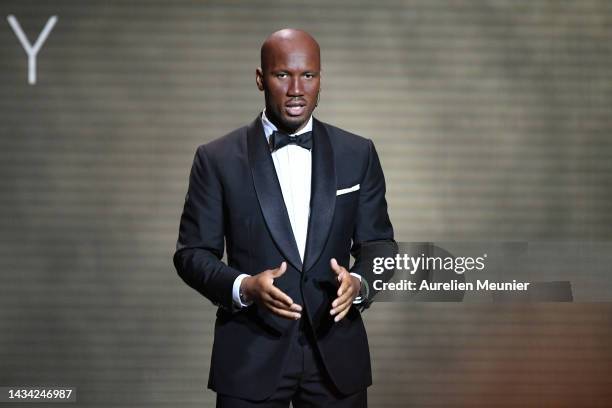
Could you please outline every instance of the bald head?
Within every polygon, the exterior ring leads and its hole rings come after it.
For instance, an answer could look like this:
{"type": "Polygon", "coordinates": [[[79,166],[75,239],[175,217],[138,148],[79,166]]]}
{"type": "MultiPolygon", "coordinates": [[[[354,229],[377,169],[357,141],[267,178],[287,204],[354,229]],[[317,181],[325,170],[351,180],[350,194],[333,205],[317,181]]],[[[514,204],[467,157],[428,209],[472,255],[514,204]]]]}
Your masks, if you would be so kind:
{"type": "Polygon", "coordinates": [[[275,53],[292,51],[298,49],[308,50],[313,56],[316,55],[320,65],[320,47],[316,40],[307,32],[302,30],[290,28],[285,28],[272,33],[266,39],[262,45],[260,53],[261,67],[264,71],[270,58],[273,58],[275,53]]]}
{"type": "Polygon", "coordinates": [[[304,127],[317,105],[320,87],[320,48],[315,39],[305,31],[294,29],[284,29],[272,33],[264,42],[261,48],[261,66],[256,71],[256,80],[258,88],[265,93],[266,107],[266,116],[282,131],[293,133],[304,127]]]}

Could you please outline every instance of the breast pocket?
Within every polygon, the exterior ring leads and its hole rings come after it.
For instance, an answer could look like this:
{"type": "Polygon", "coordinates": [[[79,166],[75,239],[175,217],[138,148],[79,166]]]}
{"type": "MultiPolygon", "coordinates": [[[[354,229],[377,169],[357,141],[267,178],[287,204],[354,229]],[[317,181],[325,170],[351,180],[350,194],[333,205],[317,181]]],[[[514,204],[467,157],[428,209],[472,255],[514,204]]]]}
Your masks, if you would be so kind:
{"type": "Polygon", "coordinates": [[[354,184],[347,187],[341,187],[337,189],[336,196],[336,201],[337,205],[356,204],[358,200],[359,196],[360,186],[359,184],[354,184]]]}
{"type": "Polygon", "coordinates": [[[343,224],[353,225],[356,216],[359,200],[359,189],[352,187],[347,188],[339,188],[336,198],[336,219],[341,220],[343,224]]]}
{"type": "Polygon", "coordinates": [[[341,188],[340,188],[337,190],[336,195],[338,197],[352,193],[356,192],[360,190],[360,184],[355,184],[349,187],[341,188]]]}

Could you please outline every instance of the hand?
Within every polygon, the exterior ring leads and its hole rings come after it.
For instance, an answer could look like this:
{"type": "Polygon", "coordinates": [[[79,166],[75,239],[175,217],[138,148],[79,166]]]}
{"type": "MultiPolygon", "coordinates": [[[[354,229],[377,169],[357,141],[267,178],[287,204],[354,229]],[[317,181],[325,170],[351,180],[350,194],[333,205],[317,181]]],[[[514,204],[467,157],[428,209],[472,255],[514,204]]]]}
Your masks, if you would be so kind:
{"type": "Polygon", "coordinates": [[[360,290],[361,284],[360,280],[356,277],[351,275],[344,267],[340,266],[333,257],[330,261],[331,268],[335,272],[340,283],[337,293],[338,297],[332,302],[332,309],[329,314],[337,316],[333,320],[337,322],[344,318],[350,309],[353,301],[358,295],[360,290]]]}
{"type": "Polygon", "coordinates": [[[286,262],[282,262],[278,268],[267,270],[256,275],[244,278],[241,283],[241,290],[248,301],[253,301],[264,306],[277,315],[285,318],[297,320],[301,318],[301,306],[293,302],[291,298],[273,284],[275,278],[282,276],[285,272],[287,268],[286,262]]]}

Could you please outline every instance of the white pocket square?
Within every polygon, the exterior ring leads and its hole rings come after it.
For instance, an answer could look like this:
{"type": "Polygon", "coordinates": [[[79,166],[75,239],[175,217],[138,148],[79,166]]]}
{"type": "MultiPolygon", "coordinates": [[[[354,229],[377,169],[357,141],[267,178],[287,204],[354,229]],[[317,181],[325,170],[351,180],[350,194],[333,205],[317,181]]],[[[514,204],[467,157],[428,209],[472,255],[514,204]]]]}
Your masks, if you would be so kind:
{"type": "Polygon", "coordinates": [[[348,188],[337,190],[336,196],[337,195],[338,196],[352,192],[360,189],[360,184],[357,184],[353,186],[348,188]]]}

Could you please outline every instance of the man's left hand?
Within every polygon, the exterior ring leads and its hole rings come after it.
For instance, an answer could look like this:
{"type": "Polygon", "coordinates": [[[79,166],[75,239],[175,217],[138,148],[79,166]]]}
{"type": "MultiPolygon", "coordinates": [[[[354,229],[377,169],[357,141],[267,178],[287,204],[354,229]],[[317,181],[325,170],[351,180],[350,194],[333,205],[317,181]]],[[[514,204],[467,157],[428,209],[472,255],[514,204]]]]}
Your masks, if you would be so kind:
{"type": "Polygon", "coordinates": [[[338,297],[332,302],[332,308],[330,312],[331,315],[335,315],[334,321],[337,322],[344,318],[350,309],[354,300],[359,294],[361,283],[357,277],[353,276],[343,267],[337,263],[336,259],[332,258],[330,262],[331,268],[335,273],[340,284],[337,293],[338,297]]]}

